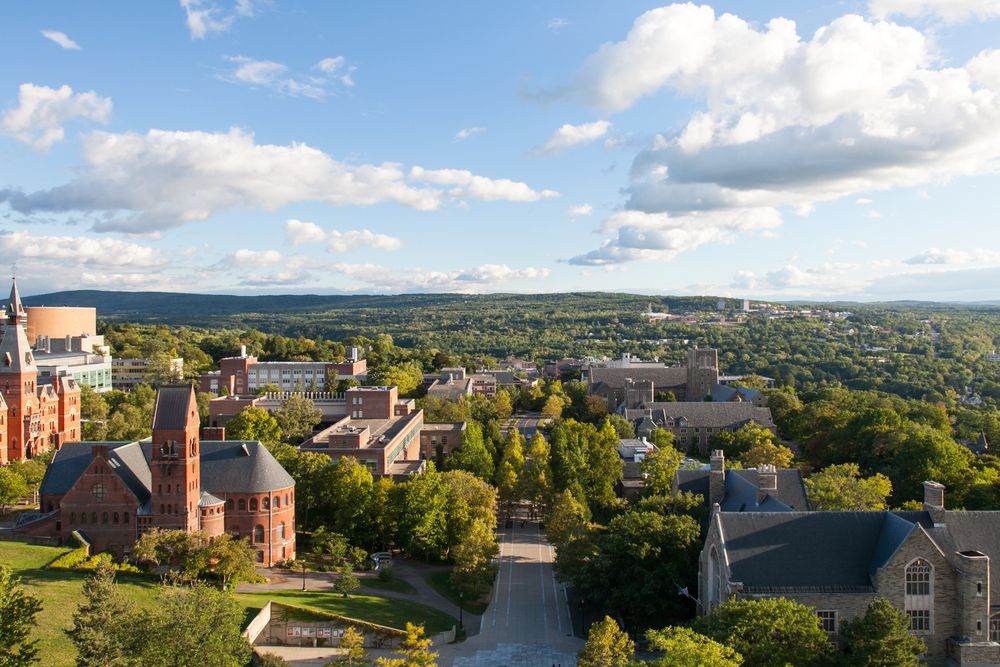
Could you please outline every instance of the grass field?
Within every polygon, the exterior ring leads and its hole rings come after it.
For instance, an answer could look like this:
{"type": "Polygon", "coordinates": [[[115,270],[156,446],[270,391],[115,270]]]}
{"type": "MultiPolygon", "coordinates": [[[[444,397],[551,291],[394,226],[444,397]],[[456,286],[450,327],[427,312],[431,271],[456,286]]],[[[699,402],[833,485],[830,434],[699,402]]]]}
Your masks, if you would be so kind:
{"type": "MultiPolygon", "coordinates": [[[[29,545],[13,542],[0,542],[0,564],[9,565],[28,593],[42,600],[43,608],[37,617],[38,623],[32,636],[40,640],[40,667],[74,667],[76,653],[65,631],[72,627],[72,616],[82,598],[82,585],[88,574],[80,572],[44,569],[46,565],[65,553],[69,549],[29,545]]],[[[236,596],[245,604],[248,619],[269,600],[315,609],[377,624],[402,629],[408,621],[424,625],[428,634],[435,634],[457,625],[457,619],[437,610],[413,602],[370,596],[357,596],[347,599],[326,592],[273,591],[256,594],[241,593],[236,596]]],[[[142,575],[120,573],[117,578],[121,589],[141,606],[151,605],[160,587],[142,575]]]]}
{"type": "Polygon", "coordinates": [[[480,616],[486,611],[488,604],[483,602],[464,600],[460,600],[458,591],[452,587],[449,580],[451,573],[450,571],[439,571],[426,576],[423,580],[434,589],[439,594],[457,607],[462,603],[465,613],[480,616]]]}
{"type": "Polygon", "coordinates": [[[417,590],[407,581],[398,577],[388,582],[384,582],[376,577],[359,577],[359,583],[363,587],[412,595],[417,595],[417,590]]]}

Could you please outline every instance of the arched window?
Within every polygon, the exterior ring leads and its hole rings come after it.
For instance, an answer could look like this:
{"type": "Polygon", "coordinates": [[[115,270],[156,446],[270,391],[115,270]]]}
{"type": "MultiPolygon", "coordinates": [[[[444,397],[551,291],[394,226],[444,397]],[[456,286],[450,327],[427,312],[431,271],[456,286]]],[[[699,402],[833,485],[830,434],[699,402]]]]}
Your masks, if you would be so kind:
{"type": "Polygon", "coordinates": [[[234,509],[234,502],[232,498],[228,499],[226,505],[226,510],[231,513],[234,509]]]}
{"type": "Polygon", "coordinates": [[[129,514],[128,512],[125,512],[123,516],[123,523],[127,525],[128,524],[129,524],[130,519],[129,514]]]}
{"type": "Polygon", "coordinates": [[[720,562],[719,556],[717,550],[713,547],[710,552],[709,563],[709,575],[707,583],[709,587],[709,606],[713,607],[721,603],[723,599],[722,590],[722,580],[720,562]]]}
{"type": "Polygon", "coordinates": [[[904,601],[905,613],[910,623],[910,630],[920,633],[931,633],[933,626],[933,567],[928,561],[918,558],[907,565],[905,572],[905,597],[904,601]]]}
{"type": "Polygon", "coordinates": [[[287,507],[289,503],[289,498],[288,494],[284,494],[284,505],[287,507]]]}
{"type": "Polygon", "coordinates": [[[87,513],[82,511],[81,516],[81,523],[83,524],[87,524],[87,513]]]}
{"type": "Polygon", "coordinates": [[[50,500],[48,503],[48,511],[51,512],[53,511],[53,504],[50,500]]]}
{"type": "Polygon", "coordinates": [[[255,544],[264,542],[264,529],[262,525],[257,525],[254,529],[254,540],[253,540],[255,544]]]}
{"type": "Polygon", "coordinates": [[[75,512],[72,512],[70,518],[70,524],[76,524],[76,516],[75,512]]]}
{"type": "Polygon", "coordinates": [[[278,539],[285,539],[285,526],[284,522],[279,522],[277,529],[277,535],[278,539]]]}
{"type": "Polygon", "coordinates": [[[246,503],[245,499],[239,499],[238,503],[238,507],[241,512],[246,510],[246,503]]]}
{"type": "Polygon", "coordinates": [[[249,504],[249,510],[250,512],[254,512],[258,511],[258,503],[256,499],[250,499],[249,504]]]}
{"type": "Polygon", "coordinates": [[[118,524],[119,522],[119,514],[118,512],[114,512],[112,518],[114,524],[118,524]]]}
{"type": "Polygon", "coordinates": [[[160,513],[163,514],[165,514],[165,507],[162,503],[161,505],[161,509],[160,513]]]}
{"type": "Polygon", "coordinates": [[[265,497],[261,499],[261,508],[262,510],[266,510],[270,509],[269,498],[265,497]]]}
{"type": "Polygon", "coordinates": [[[989,641],[994,642],[1000,641],[1000,613],[990,615],[989,628],[989,641]]]}
{"type": "Polygon", "coordinates": [[[109,521],[109,517],[108,512],[103,512],[102,521],[103,524],[107,524],[109,521]]]}
{"type": "Polygon", "coordinates": [[[257,551],[257,559],[256,557],[257,562],[262,563],[264,562],[264,555],[262,551],[257,551]]]}
{"type": "Polygon", "coordinates": [[[275,509],[280,509],[281,505],[281,501],[279,496],[275,496],[273,500],[273,505],[275,509]]]}

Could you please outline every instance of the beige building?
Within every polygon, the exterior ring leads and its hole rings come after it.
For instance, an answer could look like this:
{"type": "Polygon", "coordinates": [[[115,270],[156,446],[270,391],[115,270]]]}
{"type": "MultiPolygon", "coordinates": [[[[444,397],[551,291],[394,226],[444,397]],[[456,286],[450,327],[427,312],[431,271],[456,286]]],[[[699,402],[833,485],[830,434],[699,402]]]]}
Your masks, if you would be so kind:
{"type": "Polygon", "coordinates": [[[96,321],[96,309],[87,307],[39,307],[26,307],[27,321],[27,335],[29,343],[36,344],[36,340],[40,335],[54,339],[70,337],[93,336],[97,334],[96,321]]]}
{"type": "MultiPolygon", "coordinates": [[[[149,366],[149,358],[114,358],[111,363],[112,379],[111,384],[114,389],[129,392],[133,390],[137,385],[143,383],[149,366]]],[[[170,359],[170,370],[178,381],[183,380],[183,358],[170,359]]]]}

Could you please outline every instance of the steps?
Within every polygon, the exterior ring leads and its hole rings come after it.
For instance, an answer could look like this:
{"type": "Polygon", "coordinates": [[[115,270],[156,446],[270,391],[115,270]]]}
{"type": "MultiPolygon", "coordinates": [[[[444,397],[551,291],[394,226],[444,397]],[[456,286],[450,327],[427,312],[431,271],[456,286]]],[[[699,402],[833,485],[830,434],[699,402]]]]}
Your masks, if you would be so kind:
{"type": "Polygon", "coordinates": [[[576,667],[577,661],[575,653],[563,653],[557,651],[555,645],[497,644],[497,650],[478,650],[475,657],[458,657],[454,659],[453,667],[550,667],[554,665],[558,667],[576,667]]]}

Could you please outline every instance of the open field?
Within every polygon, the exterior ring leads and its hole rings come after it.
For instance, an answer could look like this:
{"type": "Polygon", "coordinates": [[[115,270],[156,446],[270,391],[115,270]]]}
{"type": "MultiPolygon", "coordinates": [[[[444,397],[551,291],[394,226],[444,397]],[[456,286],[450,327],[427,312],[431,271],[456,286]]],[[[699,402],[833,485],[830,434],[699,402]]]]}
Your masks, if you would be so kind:
{"type": "MultiPolygon", "coordinates": [[[[88,574],[81,572],[44,569],[46,565],[65,553],[69,549],[28,545],[12,542],[0,542],[0,562],[11,567],[27,592],[41,599],[43,603],[34,636],[40,640],[41,667],[72,667],[75,663],[75,651],[65,631],[72,626],[72,616],[82,598],[82,585],[88,574]]],[[[391,627],[404,628],[407,621],[424,624],[429,635],[450,629],[458,620],[444,613],[413,602],[369,596],[358,596],[348,599],[324,592],[273,591],[259,594],[236,594],[248,610],[248,619],[269,600],[310,608],[391,627]]],[[[140,605],[151,605],[160,586],[143,575],[120,573],[118,579],[120,587],[140,605]]]]}
{"type": "Polygon", "coordinates": [[[440,571],[427,575],[423,580],[433,588],[436,592],[456,606],[460,606],[460,601],[466,614],[470,614],[480,616],[485,612],[488,605],[488,603],[468,600],[461,601],[459,597],[458,591],[451,586],[450,581],[451,571],[440,571]]]}

